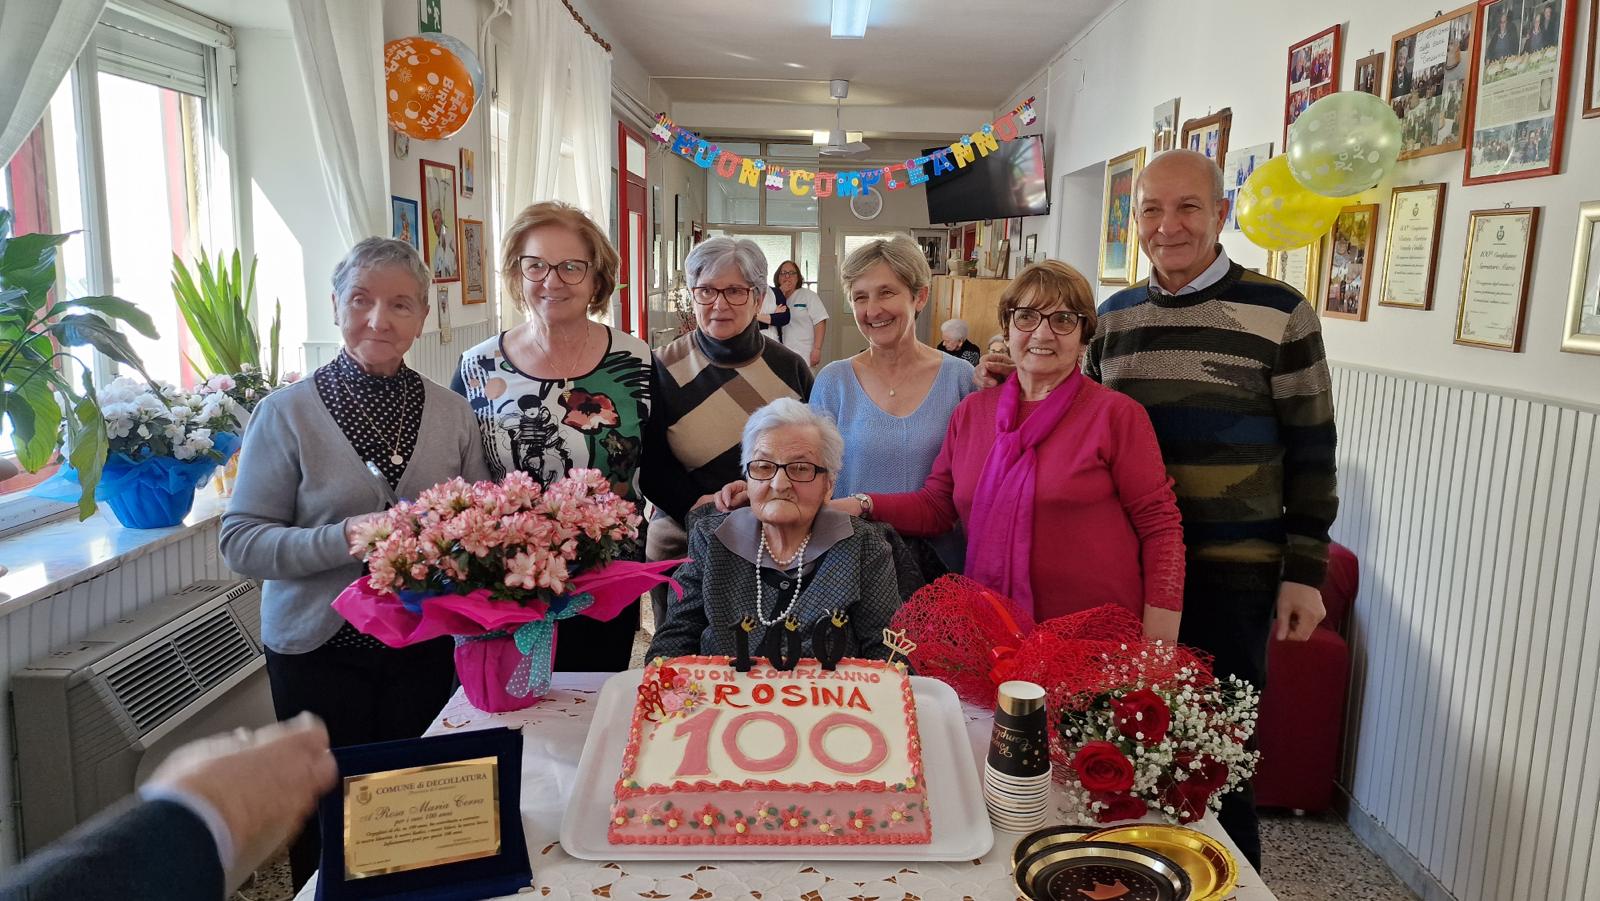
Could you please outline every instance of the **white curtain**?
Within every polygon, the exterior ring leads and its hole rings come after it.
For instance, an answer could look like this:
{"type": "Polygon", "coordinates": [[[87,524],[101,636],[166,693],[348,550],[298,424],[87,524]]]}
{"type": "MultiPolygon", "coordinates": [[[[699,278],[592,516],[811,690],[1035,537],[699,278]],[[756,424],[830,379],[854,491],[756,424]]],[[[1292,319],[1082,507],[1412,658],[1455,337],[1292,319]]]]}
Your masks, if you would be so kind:
{"type": "Polygon", "coordinates": [[[347,248],[369,236],[389,236],[389,163],[382,55],[382,4],[365,2],[326,2],[322,0],[289,0],[294,40],[308,102],[324,178],[332,202],[335,224],[347,248]]]}
{"type": "Polygon", "coordinates": [[[58,86],[83,50],[106,4],[106,0],[0,0],[0,165],[8,163],[41,118],[58,86]]]}
{"type": "Polygon", "coordinates": [[[610,225],[610,174],[615,137],[611,117],[611,61],[609,53],[584,32],[559,0],[519,0],[513,7],[514,43],[509,66],[503,67],[501,83],[508,94],[508,173],[504,206],[509,217],[531,202],[556,198],[561,172],[563,137],[572,143],[578,196],[570,199],[604,228],[610,225]]]}

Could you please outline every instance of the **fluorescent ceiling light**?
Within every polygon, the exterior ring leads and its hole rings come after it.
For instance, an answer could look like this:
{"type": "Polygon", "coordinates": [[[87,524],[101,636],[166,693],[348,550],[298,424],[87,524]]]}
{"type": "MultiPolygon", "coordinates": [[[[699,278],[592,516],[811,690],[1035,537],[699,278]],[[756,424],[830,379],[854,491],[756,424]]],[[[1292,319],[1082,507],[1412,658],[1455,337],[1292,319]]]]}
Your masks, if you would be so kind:
{"type": "Polygon", "coordinates": [[[832,7],[830,36],[837,39],[856,39],[863,38],[867,27],[871,0],[832,0],[832,7]]]}
{"type": "MultiPolygon", "coordinates": [[[[829,140],[829,131],[814,131],[812,137],[812,143],[816,146],[824,146],[828,144],[829,140]]],[[[863,133],[858,131],[851,131],[846,133],[845,138],[845,143],[854,143],[862,141],[863,137],[863,133]]]]}

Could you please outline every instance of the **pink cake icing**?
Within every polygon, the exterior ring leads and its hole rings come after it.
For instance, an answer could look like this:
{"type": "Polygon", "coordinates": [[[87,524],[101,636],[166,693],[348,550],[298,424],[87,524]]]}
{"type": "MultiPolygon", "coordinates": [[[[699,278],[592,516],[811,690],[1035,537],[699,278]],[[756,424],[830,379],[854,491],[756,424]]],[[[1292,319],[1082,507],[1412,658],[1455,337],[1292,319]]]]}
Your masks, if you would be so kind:
{"type": "Polygon", "coordinates": [[[823,670],[815,660],[804,660],[792,671],[780,671],[759,661],[747,674],[736,671],[725,656],[689,656],[648,664],[632,718],[608,834],[613,843],[694,845],[925,844],[932,839],[913,692],[903,665],[856,659],[842,660],[834,671],[823,670]]]}

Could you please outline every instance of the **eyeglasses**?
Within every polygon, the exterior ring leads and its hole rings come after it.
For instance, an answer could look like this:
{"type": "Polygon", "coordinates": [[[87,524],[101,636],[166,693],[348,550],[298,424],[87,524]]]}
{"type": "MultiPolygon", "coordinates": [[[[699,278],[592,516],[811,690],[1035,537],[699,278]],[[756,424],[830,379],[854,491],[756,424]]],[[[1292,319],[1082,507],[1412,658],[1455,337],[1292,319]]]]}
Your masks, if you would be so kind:
{"type": "Polygon", "coordinates": [[[777,278],[781,279],[785,277],[792,277],[798,280],[802,277],[798,270],[780,270],[777,274],[777,278]]]}
{"type": "Polygon", "coordinates": [[[753,292],[751,287],[744,285],[735,285],[720,289],[709,286],[695,286],[691,290],[695,302],[704,305],[710,305],[714,303],[719,295],[731,306],[742,306],[748,302],[753,292]]]}
{"type": "Polygon", "coordinates": [[[559,279],[568,286],[576,285],[584,280],[592,265],[590,261],[574,259],[553,263],[536,256],[523,255],[517,258],[519,267],[524,278],[535,283],[544,282],[552,269],[556,270],[559,279]]]}
{"type": "Polygon", "coordinates": [[[1079,313],[1067,311],[1057,311],[1047,315],[1036,309],[1028,307],[1018,307],[1011,311],[1009,321],[1021,331],[1030,332],[1037,330],[1041,323],[1048,320],[1050,329],[1056,336],[1067,336],[1073,334],[1084,317],[1079,313]]]}
{"type": "Polygon", "coordinates": [[[745,475],[752,480],[765,482],[775,478],[777,471],[782,469],[792,483],[808,483],[814,480],[818,474],[829,472],[826,468],[807,462],[793,462],[781,464],[766,460],[750,460],[744,467],[745,475]]]}

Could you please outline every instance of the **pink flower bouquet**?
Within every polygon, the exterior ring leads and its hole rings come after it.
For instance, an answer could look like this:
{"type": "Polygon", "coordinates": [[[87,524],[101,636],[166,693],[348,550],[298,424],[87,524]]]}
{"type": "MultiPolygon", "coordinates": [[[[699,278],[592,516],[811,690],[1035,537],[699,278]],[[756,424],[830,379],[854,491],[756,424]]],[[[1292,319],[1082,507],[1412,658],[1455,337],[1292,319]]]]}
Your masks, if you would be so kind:
{"type": "Polygon", "coordinates": [[[395,648],[447,635],[456,637],[456,668],[470,701],[481,710],[496,712],[528,707],[548,691],[558,620],[578,615],[609,621],[656,584],[678,585],[663,574],[683,561],[644,564],[616,559],[633,550],[640,518],[633,504],[617,496],[599,471],[575,469],[545,489],[523,472],[509,473],[501,483],[451,480],[422,492],[415,501],[403,502],[358,529],[352,549],[365,558],[370,572],[343,591],[332,606],[358,629],[395,648]]]}

